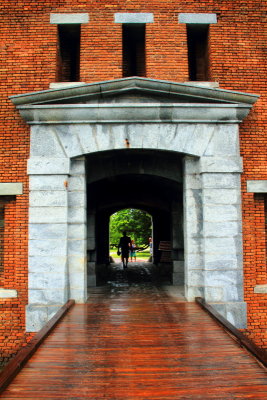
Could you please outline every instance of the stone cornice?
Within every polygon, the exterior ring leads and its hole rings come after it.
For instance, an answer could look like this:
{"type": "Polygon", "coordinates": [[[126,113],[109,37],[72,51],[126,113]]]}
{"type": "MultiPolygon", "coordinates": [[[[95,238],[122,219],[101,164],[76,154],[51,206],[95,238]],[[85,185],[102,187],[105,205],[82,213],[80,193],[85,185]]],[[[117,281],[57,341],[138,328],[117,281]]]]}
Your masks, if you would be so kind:
{"type": "Polygon", "coordinates": [[[154,104],[143,103],[141,104],[102,104],[94,105],[90,104],[80,105],[75,104],[71,105],[40,105],[18,106],[22,118],[30,124],[64,124],[87,123],[186,123],[238,123],[242,121],[249,112],[250,107],[245,105],[219,104],[174,104],[176,103],[168,104],[164,103],[154,104]]]}
{"type": "Polygon", "coordinates": [[[134,90],[139,92],[151,95],[155,94],[162,97],[170,96],[177,97],[178,103],[181,96],[188,99],[188,102],[211,102],[239,104],[253,105],[258,98],[258,95],[214,88],[201,87],[196,84],[181,83],[136,77],[130,77],[121,79],[81,85],[58,89],[52,89],[43,91],[12,96],[10,98],[16,106],[23,105],[51,103],[71,103],[84,102],[90,99],[99,98],[104,98],[115,95],[123,94],[134,90]]]}

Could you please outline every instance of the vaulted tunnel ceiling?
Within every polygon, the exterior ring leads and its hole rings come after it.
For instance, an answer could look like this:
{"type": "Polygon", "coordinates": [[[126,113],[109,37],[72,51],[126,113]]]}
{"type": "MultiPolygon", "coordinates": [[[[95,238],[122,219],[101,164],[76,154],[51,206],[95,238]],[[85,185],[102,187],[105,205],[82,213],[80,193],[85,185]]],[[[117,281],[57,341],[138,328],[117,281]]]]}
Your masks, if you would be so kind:
{"type": "Polygon", "coordinates": [[[171,206],[172,201],[177,201],[182,203],[182,161],[180,156],[176,153],[159,151],[126,149],[128,150],[124,150],[110,151],[88,156],[86,164],[87,172],[87,178],[88,208],[97,210],[104,209],[109,209],[111,213],[116,211],[121,208],[133,207],[142,208],[149,212],[155,212],[156,209],[169,210],[171,206]]]}

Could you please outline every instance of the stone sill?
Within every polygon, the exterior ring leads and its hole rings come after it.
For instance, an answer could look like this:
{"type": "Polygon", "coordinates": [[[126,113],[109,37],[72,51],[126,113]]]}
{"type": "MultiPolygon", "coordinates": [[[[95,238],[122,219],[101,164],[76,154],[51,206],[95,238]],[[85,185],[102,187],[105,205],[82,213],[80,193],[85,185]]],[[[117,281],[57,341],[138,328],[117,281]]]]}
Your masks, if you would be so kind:
{"type": "Polygon", "coordinates": [[[184,84],[187,84],[193,86],[197,86],[207,88],[219,88],[219,82],[211,81],[185,81],[184,84]]]}
{"type": "Polygon", "coordinates": [[[0,288],[0,299],[16,298],[18,297],[17,290],[12,289],[8,289],[0,288]]]}
{"type": "Polygon", "coordinates": [[[85,85],[85,82],[54,82],[49,84],[49,89],[56,89],[69,88],[79,86],[85,85]]]}
{"type": "Polygon", "coordinates": [[[256,285],[254,288],[254,293],[261,294],[267,294],[267,284],[263,284],[265,285],[256,285]]]}
{"type": "Polygon", "coordinates": [[[267,193],[267,180],[248,180],[247,183],[247,192],[254,193],[267,193]]]}
{"type": "Polygon", "coordinates": [[[23,194],[23,185],[22,183],[14,182],[12,183],[0,183],[0,194],[1,196],[10,195],[19,195],[23,194]]]}

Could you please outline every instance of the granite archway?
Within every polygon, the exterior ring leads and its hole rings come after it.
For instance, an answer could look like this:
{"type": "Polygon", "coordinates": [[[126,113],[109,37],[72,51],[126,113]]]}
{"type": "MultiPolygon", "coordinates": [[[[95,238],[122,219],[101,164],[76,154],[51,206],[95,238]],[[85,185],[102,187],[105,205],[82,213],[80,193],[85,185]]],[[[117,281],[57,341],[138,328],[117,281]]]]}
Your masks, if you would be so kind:
{"type": "MultiPolygon", "coordinates": [[[[37,331],[69,297],[79,302],[87,301],[87,242],[90,238],[90,225],[86,211],[86,200],[90,193],[86,193],[86,161],[89,154],[118,150],[168,152],[179,154],[183,162],[183,186],[185,291],[187,299],[191,301],[197,296],[201,296],[214,305],[220,313],[239,328],[246,327],[246,305],[243,299],[242,238],[241,217],[240,176],[242,170],[242,162],[239,151],[238,125],[248,113],[258,96],[209,87],[139,78],[124,79],[15,96],[11,99],[31,128],[31,153],[28,163],[28,172],[30,179],[29,260],[29,303],[27,307],[27,331],[37,331]]],[[[164,172],[172,175],[172,168],[164,172]]]]}

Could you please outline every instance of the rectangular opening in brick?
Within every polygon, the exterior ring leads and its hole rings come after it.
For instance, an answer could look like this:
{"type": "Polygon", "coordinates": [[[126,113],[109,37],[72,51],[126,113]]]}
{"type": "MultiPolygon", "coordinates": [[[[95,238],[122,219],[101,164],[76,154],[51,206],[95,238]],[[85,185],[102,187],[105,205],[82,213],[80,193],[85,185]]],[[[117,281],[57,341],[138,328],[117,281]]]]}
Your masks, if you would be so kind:
{"type": "Polygon", "coordinates": [[[145,49],[145,24],[136,24],[122,24],[123,34],[123,77],[134,76],[146,76],[145,49]]]}
{"type": "Polygon", "coordinates": [[[208,45],[209,25],[203,25],[187,24],[187,33],[188,55],[189,77],[190,81],[209,81],[209,62],[208,45]]]}
{"type": "Polygon", "coordinates": [[[58,64],[58,82],[75,82],[79,81],[80,77],[80,39],[81,31],[80,24],[59,24],[58,27],[59,51],[58,64]]]}

